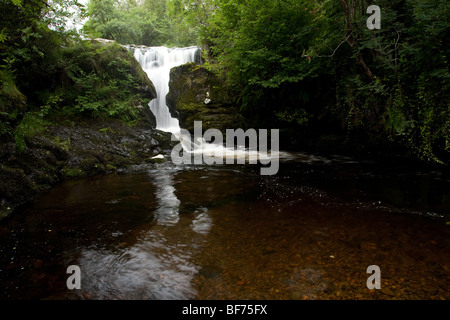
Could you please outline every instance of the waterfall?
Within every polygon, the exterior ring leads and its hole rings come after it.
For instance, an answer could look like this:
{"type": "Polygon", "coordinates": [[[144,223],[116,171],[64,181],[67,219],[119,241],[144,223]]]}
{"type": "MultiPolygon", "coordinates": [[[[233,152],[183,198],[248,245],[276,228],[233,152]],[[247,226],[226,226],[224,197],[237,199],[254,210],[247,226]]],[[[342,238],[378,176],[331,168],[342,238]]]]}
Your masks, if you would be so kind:
{"type": "MultiPolygon", "coordinates": [[[[134,54],[135,57],[154,84],[157,94],[157,98],[152,100],[149,105],[151,110],[156,118],[156,128],[159,130],[172,133],[175,138],[179,140],[183,153],[187,155],[187,159],[183,159],[182,163],[191,163],[192,155],[196,156],[195,162],[198,163],[203,160],[197,157],[206,155],[214,163],[218,164],[223,163],[224,159],[227,159],[227,163],[232,163],[236,160],[243,165],[247,160],[251,163],[257,163],[258,159],[265,164],[270,164],[273,162],[278,166],[279,151],[278,148],[278,130],[273,134],[276,138],[276,145],[272,139],[272,147],[276,148],[270,151],[270,157],[267,152],[267,142],[263,150],[256,151],[259,142],[261,148],[261,140],[257,139],[255,130],[254,148],[247,149],[245,145],[245,134],[242,129],[242,134],[244,138],[244,145],[235,147],[224,147],[223,142],[213,142],[209,143],[202,137],[198,137],[193,141],[190,133],[180,128],[179,119],[173,118],[166,103],[166,97],[169,92],[170,72],[172,68],[177,67],[190,62],[200,62],[200,49],[195,46],[184,48],[148,47],[134,47],[134,54]]],[[[230,139],[234,144],[234,137],[230,139]]],[[[267,131],[265,134],[267,140],[267,131]]]]}
{"type": "Polygon", "coordinates": [[[134,50],[134,56],[148,75],[150,79],[153,83],[157,92],[157,98],[151,101],[149,105],[151,110],[156,117],[157,129],[163,131],[170,132],[176,135],[180,134],[180,127],[178,119],[172,117],[166,104],[166,97],[169,92],[170,70],[175,67],[185,64],[189,62],[194,62],[198,61],[200,48],[196,47],[178,48],[154,47],[141,47],[134,50]]]}

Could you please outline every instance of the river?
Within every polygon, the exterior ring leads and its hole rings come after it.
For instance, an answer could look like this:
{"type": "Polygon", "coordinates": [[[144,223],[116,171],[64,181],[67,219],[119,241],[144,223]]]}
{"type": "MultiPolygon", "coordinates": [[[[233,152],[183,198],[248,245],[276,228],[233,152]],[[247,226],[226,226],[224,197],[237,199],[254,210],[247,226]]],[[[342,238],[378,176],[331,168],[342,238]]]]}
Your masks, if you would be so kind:
{"type": "Polygon", "coordinates": [[[219,299],[267,299],[271,300],[314,299],[450,299],[450,257],[448,251],[450,239],[450,183],[448,175],[440,171],[418,170],[401,162],[386,164],[335,156],[327,157],[295,153],[281,161],[279,173],[275,176],[261,176],[257,165],[174,166],[169,163],[137,167],[122,173],[66,182],[37,196],[34,201],[24,206],[0,222],[0,299],[136,299],[140,300],[219,299]],[[381,274],[381,290],[368,290],[366,283],[368,277],[367,268],[372,265],[380,266],[381,274]],[[81,290],[68,290],[66,283],[69,265],[79,266],[81,273],[81,290]]]}

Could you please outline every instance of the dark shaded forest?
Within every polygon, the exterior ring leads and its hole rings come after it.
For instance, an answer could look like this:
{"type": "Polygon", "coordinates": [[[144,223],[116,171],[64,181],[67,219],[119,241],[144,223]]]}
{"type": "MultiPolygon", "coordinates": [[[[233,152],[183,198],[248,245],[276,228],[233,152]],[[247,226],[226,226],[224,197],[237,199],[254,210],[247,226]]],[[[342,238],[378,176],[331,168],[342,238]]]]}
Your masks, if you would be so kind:
{"type": "Polygon", "coordinates": [[[403,0],[367,2],[363,0],[321,1],[299,0],[239,0],[189,1],[185,0],[105,1],[91,0],[85,6],[74,0],[1,0],[0,4],[2,15],[0,27],[0,134],[3,142],[13,139],[19,152],[26,147],[27,138],[37,134],[54,120],[76,116],[96,118],[110,117],[131,123],[136,117],[134,108],[136,80],[127,72],[128,64],[119,56],[86,40],[101,37],[114,40],[118,43],[152,46],[184,46],[197,45],[202,48],[205,67],[224,80],[224,91],[230,93],[246,127],[279,128],[282,133],[282,144],[285,148],[318,150],[333,152],[360,151],[403,156],[428,162],[443,164],[448,162],[450,134],[448,47],[450,6],[447,0],[403,0]],[[381,7],[381,29],[370,30],[366,23],[370,16],[367,9],[372,3],[381,7]],[[67,25],[75,16],[85,22],[81,31],[67,25]]]}

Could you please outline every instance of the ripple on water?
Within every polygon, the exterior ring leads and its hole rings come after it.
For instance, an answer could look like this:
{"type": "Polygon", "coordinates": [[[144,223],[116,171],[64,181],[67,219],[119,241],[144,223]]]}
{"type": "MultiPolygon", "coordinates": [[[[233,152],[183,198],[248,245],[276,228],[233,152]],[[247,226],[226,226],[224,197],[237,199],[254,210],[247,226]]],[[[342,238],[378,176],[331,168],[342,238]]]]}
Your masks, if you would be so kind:
{"type": "Polygon", "coordinates": [[[261,177],[253,167],[240,168],[223,166],[188,168],[165,167],[126,174],[68,182],[38,196],[34,202],[0,223],[0,298],[20,298],[71,297],[65,286],[67,265],[79,264],[82,274],[82,291],[73,294],[82,299],[317,299],[449,298],[450,264],[448,253],[449,231],[446,225],[420,216],[448,210],[448,182],[425,175],[408,175],[403,171],[396,176],[367,164],[354,163],[349,159],[313,157],[301,157],[295,161],[284,164],[277,177],[261,177]],[[365,286],[367,265],[381,264],[385,293],[370,293],[365,286]]]}
{"type": "Polygon", "coordinates": [[[83,297],[91,299],[112,299],[167,300],[192,299],[197,295],[191,284],[192,276],[197,273],[197,267],[190,262],[190,255],[175,245],[164,246],[160,242],[154,243],[148,241],[140,243],[119,252],[115,252],[100,250],[84,250],[79,257],[79,263],[82,267],[83,274],[83,297]]]}

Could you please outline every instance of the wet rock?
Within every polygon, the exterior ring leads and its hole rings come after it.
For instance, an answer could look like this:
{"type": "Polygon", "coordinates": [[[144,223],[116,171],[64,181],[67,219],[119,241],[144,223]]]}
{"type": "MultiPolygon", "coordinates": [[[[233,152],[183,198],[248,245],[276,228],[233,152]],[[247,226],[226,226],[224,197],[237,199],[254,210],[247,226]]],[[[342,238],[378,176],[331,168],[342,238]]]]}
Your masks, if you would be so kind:
{"type": "Polygon", "coordinates": [[[210,279],[218,277],[222,274],[222,270],[219,267],[215,266],[208,265],[202,267],[199,272],[199,275],[202,276],[207,279],[210,279]]]}
{"type": "Polygon", "coordinates": [[[4,214],[10,213],[11,209],[19,205],[24,203],[30,199],[38,190],[35,184],[27,176],[24,170],[0,165],[0,211],[4,212],[4,214]]]}
{"type": "Polygon", "coordinates": [[[122,171],[134,165],[147,164],[154,162],[151,158],[156,154],[163,154],[170,151],[172,144],[170,134],[163,133],[154,129],[145,117],[133,127],[116,120],[103,120],[85,119],[79,122],[77,126],[51,125],[43,135],[27,140],[27,146],[22,154],[17,154],[14,147],[11,152],[0,164],[0,217],[9,214],[16,207],[32,199],[35,194],[41,191],[46,190],[66,179],[80,178],[122,171]]]}
{"type": "Polygon", "coordinates": [[[225,86],[225,82],[204,67],[193,63],[189,63],[179,67],[173,68],[170,75],[169,92],[166,101],[172,115],[180,120],[180,126],[193,133],[194,121],[203,121],[203,130],[216,129],[223,131],[240,127],[240,120],[234,106],[233,95],[225,86]]]}
{"type": "Polygon", "coordinates": [[[396,295],[392,290],[393,289],[387,288],[383,288],[381,291],[381,293],[388,296],[393,297],[396,295]]]}

